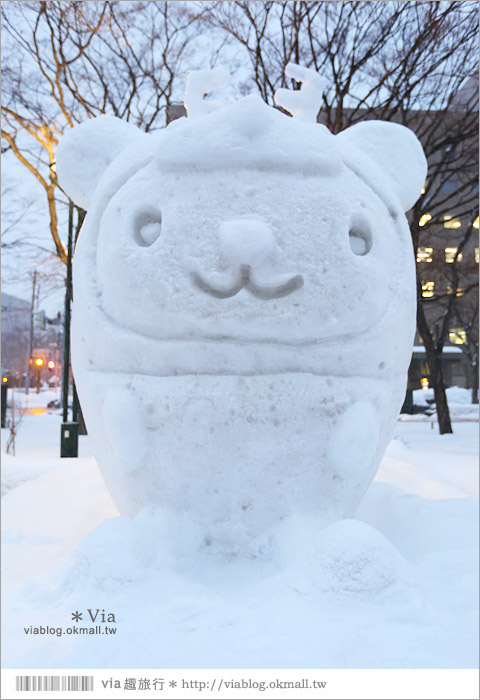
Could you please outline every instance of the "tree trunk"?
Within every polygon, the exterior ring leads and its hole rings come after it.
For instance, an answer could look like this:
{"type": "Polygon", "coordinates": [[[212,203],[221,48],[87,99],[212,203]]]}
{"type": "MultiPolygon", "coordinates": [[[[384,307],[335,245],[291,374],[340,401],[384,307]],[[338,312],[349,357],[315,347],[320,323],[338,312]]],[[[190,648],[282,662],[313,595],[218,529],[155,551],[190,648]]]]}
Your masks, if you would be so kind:
{"type": "Polygon", "coordinates": [[[436,383],[434,385],[434,392],[439,430],[440,434],[453,433],[448,405],[446,396],[445,387],[443,383],[443,378],[440,370],[440,375],[437,375],[436,383]]]}
{"type": "Polygon", "coordinates": [[[417,324],[418,330],[423,339],[429,370],[429,375],[434,392],[439,430],[439,434],[453,433],[443,377],[442,360],[442,346],[438,347],[433,340],[426,318],[422,304],[419,302],[417,306],[417,324]]]}

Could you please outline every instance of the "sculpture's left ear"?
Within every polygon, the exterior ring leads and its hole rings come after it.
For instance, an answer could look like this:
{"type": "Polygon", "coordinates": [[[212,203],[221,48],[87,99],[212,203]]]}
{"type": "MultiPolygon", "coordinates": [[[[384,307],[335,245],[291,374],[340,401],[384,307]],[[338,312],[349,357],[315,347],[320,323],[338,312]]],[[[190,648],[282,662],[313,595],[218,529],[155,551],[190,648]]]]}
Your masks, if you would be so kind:
{"type": "Polygon", "coordinates": [[[88,120],[68,131],[61,139],[56,152],[56,172],[59,183],[62,188],[75,203],[83,208],[87,209],[93,193],[103,173],[118,154],[136,140],[144,138],[145,134],[132,125],[115,117],[107,116],[103,116],[88,120]]]}
{"type": "Polygon", "coordinates": [[[395,123],[380,121],[367,121],[353,125],[336,136],[342,143],[342,148],[347,150],[350,145],[366,153],[382,170],[386,171],[392,181],[400,201],[405,211],[411,208],[418,198],[424,185],[427,172],[427,163],[421,143],[410,129],[395,123]]]}

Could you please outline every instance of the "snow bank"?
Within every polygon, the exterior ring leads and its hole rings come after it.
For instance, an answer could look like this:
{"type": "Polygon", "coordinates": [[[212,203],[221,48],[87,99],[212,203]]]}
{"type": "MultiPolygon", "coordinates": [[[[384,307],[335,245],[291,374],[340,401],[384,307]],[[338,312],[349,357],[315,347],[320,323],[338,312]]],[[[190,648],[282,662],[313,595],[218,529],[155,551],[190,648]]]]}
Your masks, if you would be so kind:
{"type": "Polygon", "coordinates": [[[17,439],[17,457],[10,459],[12,472],[17,464],[51,461],[50,471],[16,486],[3,499],[3,661],[6,668],[159,668],[212,668],[472,668],[477,662],[477,603],[478,503],[474,479],[478,477],[478,425],[459,423],[453,436],[440,436],[426,424],[399,423],[379,470],[380,480],[370,486],[353,518],[326,525],[318,515],[293,514],[244,542],[234,551],[220,540],[205,541],[203,529],[187,514],[146,508],[133,520],[120,518],[89,452],[88,437],[80,437],[80,459],[58,458],[59,416],[26,414],[17,439]],[[89,609],[115,613],[115,635],[57,635],[56,631],[72,627],[72,611],[83,611],[85,618],[89,609]],[[37,635],[24,633],[31,626],[49,626],[55,633],[37,635]],[[32,457],[39,443],[43,458],[32,457]]]}
{"type": "MultiPolygon", "coordinates": [[[[472,404],[472,397],[471,390],[456,386],[446,388],[447,400],[451,418],[455,420],[479,420],[479,408],[478,404],[472,404]]],[[[434,394],[433,389],[420,390],[413,391],[414,404],[420,407],[430,408],[429,413],[434,417],[436,416],[434,394]]]]}

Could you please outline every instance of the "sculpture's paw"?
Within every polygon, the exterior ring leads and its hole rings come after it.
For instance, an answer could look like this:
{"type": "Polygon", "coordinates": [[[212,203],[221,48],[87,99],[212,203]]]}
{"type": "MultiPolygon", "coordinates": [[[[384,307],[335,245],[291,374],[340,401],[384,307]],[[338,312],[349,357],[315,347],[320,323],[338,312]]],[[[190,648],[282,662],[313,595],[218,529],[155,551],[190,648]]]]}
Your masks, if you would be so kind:
{"type": "Polygon", "coordinates": [[[284,564],[290,569],[289,577],[290,585],[303,594],[312,594],[315,590],[346,598],[361,598],[381,601],[391,596],[405,595],[412,582],[410,567],[408,563],[391,542],[376,529],[359,520],[351,519],[341,520],[315,531],[315,523],[309,519],[297,517],[285,524],[284,532],[290,533],[283,543],[284,564]],[[302,536],[304,543],[303,551],[298,553],[298,534],[302,536]],[[297,553],[292,545],[297,541],[297,553]]]}
{"type": "Polygon", "coordinates": [[[323,529],[317,536],[314,548],[316,556],[315,578],[318,586],[325,590],[353,596],[376,596],[407,583],[409,579],[409,566],[407,562],[390,541],[376,529],[358,520],[346,519],[335,523],[323,529]]]}
{"type": "Polygon", "coordinates": [[[371,403],[365,400],[361,400],[351,404],[337,421],[331,432],[328,454],[329,464],[342,479],[359,478],[368,470],[378,445],[379,437],[379,420],[375,410],[371,403]]]}
{"type": "Polygon", "coordinates": [[[147,432],[142,417],[141,407],[129,390],[125,388],[110,389],[105,399],[103,407],[103,414],[106,437],[110,443],[114,453],[117,467],[126,472],[133,472],[143,466],[148,446],[147,432]]]}

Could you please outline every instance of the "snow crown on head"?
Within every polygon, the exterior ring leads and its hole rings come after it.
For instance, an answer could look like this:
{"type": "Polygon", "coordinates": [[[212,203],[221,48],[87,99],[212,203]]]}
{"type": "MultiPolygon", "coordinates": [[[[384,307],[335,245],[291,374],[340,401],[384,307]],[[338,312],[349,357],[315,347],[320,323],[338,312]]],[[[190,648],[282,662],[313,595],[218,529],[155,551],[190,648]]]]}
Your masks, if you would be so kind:
{"type": "Polygon", "coordinates": [[[334,136],[325,126],[316,123],[324,88],[324,81],[315,71],[288,63],[285,74],[302,83],[302,90],[292,91],[281,88],[275,94],[275,102],[293,115],[294,119],[267,105],[258,96],[250,95],[227,106],[204,99],[206,94],[225,85],[231,76],[222,68],[190,72],[185,100],[188,117],[174,121],[166,128],[149,135],[115,117],[104,116],[86,121],[70,131],[62,138],[57,151],[57,174],[61,186],[76,203],[87,209],[104,174],[122,153],[115,167],[128,175],[127,168],[136,169],[146,157],[154,158],[160,166],[169,170],[186,168],[199,170],[253,168],[268,172],[274,170],[309,175],[342,177],[342,168],[347,167],[368,184],[393,212],[409,209],[415,202],[424,183],[427,167],[422,147],[412,131],[398,124],[380,121],[368,121],[357,124],[334,136]]]}

